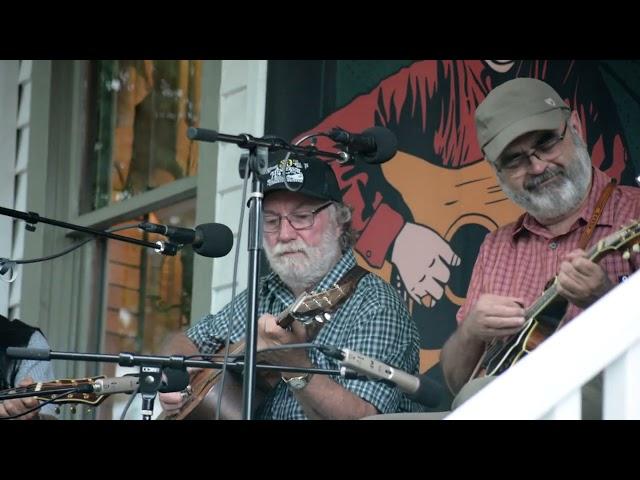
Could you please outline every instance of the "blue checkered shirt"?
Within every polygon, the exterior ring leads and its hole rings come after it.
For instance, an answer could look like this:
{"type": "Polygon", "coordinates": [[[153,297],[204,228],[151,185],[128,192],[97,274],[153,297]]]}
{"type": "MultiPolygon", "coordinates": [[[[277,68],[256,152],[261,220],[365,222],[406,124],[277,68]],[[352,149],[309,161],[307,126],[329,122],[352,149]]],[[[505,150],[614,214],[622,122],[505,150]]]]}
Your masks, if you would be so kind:
{"type": "MultiPolygon", "coordinates": [[[[418,375],[419,357],[419,337],[417,329],[404,304],[390,285],[374,274],[369,273],[362,278],[349,298],[333,313],[330,321],[323,327],[315,338],[314,343],[350,349],[413,374],[418,375]]],[[[247,294],[246,289],[216,315],[207,315],[185,333],[203,353],[214,353],[225,343],[229,319],[235,318],[232,324],[231,342],[235,343],[244,337],[247,306],[247,294]]],[[[397,388],[376,380],[349,380],[336,375],[333,380],[373,405],[381,413],[421,411],[421,407],[404,396],[397,388]]],[[[256,414],[257,419],[307,419],[302,408],[282,380],[268,395],[256,414]]],[[[296,298],[273,271],[261,280],[258,311],[259,315],[266,313],[276,315],[293,303],[296,298]]],[[[332,287],[357,263],[351,250],[342,257],[336,265],[323,279],[313,292],[317,293],[332,287]]],[[[340,369],[340,363],[315,349],[310,349],[308,355],[315,366],[325,369],[340,369]]]]}
{"type": "MultiPolygon", "coordinates": [[[[17,386],[21,381],[27,377],[32,377],[34,382],[44,382],[56,380],[51,362],[39,360],[21,360],[19,364],[19,368],[16,374],[14,386],[17,386]]],[[[45,337],[38,331],[34,331],[30,338],[27,348],[51,349],[45,337]]],[[[55,417],[59,416],[56,412],[56,406],[51,403],[40,408],[39,413],[55,417]]]]}

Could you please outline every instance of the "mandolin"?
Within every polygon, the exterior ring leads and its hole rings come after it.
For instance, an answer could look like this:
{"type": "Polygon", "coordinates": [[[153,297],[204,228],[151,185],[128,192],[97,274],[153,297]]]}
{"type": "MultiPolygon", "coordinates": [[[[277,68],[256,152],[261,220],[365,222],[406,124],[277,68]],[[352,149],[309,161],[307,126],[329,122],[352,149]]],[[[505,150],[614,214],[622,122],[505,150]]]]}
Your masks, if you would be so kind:
{"type": "MultiPolygon", "coordinates": [[[[533,350],[556,331],[560,327],[569,302],[557,293],[557,280],[553,279],[550,285],[542,294],[525,312],[525,323],[520,331],[506,340],[502,339],[495,339],[489,343],[485,352],[474,370],[471,379],[499,375],[511,367],[520,359],[533,350]]],[[[640,222],[635,222],[629,226],[625,227],[602,239],[587,252],[587,257],[595,263],[610,253],[624,250],[623,258],[630,259],[631,251],[640,253],[640,222]]]]}

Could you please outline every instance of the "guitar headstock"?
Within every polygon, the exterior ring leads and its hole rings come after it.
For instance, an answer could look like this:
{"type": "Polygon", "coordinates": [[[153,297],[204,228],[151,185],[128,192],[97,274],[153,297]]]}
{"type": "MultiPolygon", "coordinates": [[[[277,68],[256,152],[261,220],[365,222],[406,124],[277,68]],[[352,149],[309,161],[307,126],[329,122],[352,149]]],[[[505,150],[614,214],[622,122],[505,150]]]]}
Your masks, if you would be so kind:
{"type": "Polygon", "coordinates": [[[640,221],[632,221],[631,223],[610,235],[598,241],[591,251],[589,256],[592,260],[596,261],[606,254],[612,251],[623,251],[623,259],[630,259],[631,252],[640,253],[640,221]]]}
{"type": "Polygon", "coordinates": [[[334,310],[339,302],[346,296],[346,293],[340,286],[336,285],[330,289],[320,293],[310,294],[304,291],[288,309],[288,316],[303,323],[305,325],[313,323],[323,324],[331,318],[330,312],[334,310]]]}
{"type": "MultiPolygon", "coordinates": [[[[38,383],[26,386],[25,389],[31,389],[38,400],[45,401],[51,400],[52,397],[56,396],[55,392],[61,389],[81,388],[81,387],[94,384],[96,380],[106,378],[102,375],[88,378],[76,379],[61,379],[48,382],[38,383]]],[[[55,399],[50,403],[58,404],[79,403],[92,406],[97,406],[105,400],[106,395],[93,392],[82,392],[72,392],[55,399]]]]}

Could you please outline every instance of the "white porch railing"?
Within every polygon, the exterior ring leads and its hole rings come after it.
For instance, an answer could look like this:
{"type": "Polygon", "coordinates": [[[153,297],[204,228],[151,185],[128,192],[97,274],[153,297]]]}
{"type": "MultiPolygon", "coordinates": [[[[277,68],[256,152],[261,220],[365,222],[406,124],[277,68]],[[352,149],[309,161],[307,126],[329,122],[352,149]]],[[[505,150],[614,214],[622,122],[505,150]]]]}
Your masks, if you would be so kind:
{"type": "Polygon", "coordinates": [[[603,402],[603,419],[640,419],[640,271],[631,276],[543,343],[531,354],[525,357],[444,419],[581,419],[581,387],[600,372],[604,371],[603,402]]]}

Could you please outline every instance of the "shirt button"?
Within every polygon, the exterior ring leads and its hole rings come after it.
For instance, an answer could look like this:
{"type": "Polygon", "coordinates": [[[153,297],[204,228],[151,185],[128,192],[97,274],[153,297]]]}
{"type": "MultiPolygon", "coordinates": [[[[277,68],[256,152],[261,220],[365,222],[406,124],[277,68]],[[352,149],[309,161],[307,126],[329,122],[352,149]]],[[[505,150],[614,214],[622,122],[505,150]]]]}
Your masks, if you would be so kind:
{"type": "Polygon", "coordinates": [[[555,250],[557,248],[558,244],[555,242],[551,242],[549,245],[549,247],[550,249],[555,250]]]}
{"type": "Polygon", "coordinates": [[[371,250],[367,250],[366,253],[366,257],[368,257],[368,258],[372,256],[372,254],[371,250]]]}

